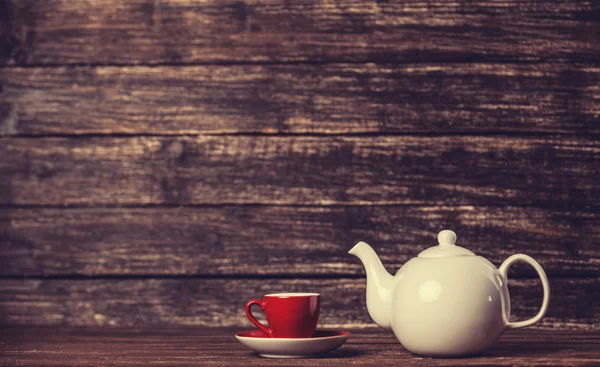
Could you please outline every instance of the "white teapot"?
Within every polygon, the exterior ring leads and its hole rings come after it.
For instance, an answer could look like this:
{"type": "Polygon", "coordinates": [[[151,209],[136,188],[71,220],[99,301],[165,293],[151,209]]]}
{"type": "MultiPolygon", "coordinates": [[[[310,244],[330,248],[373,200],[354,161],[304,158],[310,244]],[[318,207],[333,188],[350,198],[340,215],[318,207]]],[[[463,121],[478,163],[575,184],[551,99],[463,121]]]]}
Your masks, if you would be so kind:
{"type": "Polygon", "coordinates": [[[365,267],[367,276],[367,308],[372,319],[383,328],[392,330],[402,345],[413,353],[426,356],[444,357],[470,355],[480,353],[497,341],[504,330],[520,328],[535,324],[545,315],[549,301],[549,282],[542,267],[531,257],[521,254],[511,255],[498,269],[486,259],[464,248],[455,245],[457,235],[449,229],[438,233],[439,245],[426,249],[403,265],[394,276],[387,272],[373,249],[366,242],[359,242],[348,253],[358,257],[365,267]],[[507,285],[507,271],[512,263],[519,260],[527,262],[537,271],[543,286],[543,299],[541,308],[536,316],[526,321],[510,322],[510,300],[507,285]]]}

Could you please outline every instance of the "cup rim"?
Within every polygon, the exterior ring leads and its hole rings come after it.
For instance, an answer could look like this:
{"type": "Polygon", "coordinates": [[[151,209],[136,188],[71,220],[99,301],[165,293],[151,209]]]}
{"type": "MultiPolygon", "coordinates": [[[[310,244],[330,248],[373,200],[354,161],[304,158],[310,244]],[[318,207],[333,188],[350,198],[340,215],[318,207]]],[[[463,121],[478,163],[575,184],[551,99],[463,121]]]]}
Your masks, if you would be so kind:
{"type": "Polygon", "coordinates": [[[284,298],[299,297],[303,297],[320,296],[320,294],[318,293],[313,293],[297,292],[299,293],[293,292],[285,292],[283,293],[276,293],[266,294],[265,297],[273,297],[284,298]]]}

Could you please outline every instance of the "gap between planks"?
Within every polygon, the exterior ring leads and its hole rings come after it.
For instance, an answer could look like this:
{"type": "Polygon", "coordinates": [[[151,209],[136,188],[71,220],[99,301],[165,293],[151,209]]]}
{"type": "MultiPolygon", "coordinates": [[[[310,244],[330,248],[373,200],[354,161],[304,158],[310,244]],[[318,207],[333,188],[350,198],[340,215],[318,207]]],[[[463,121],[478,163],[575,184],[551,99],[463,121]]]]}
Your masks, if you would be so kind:
{"type": "MultiPolygon", "coordinates": [[[[260,61],[238,61],[234,60],[224,61],[190,62],[126,63],[42,63],[20,64],[0,64],[0,70],[44,68],[47,69],[68,67],[109,68],[140,67],[154,68],[165,67],[176,67],[180,68],[210,66],[309,66],[347,64],[351,65],[384,64],[393,66],[399,65],[439,63],[457,65],[467,65],[475,63],[481,63],[499,65],[518,65],[553,64],[563,64],[568,60],[552,58],[514,60],[510,58],[504,59],[488,59],[484,57],[470,57],[463,60],[452,59],[416,60],[407,59],[405,60],[391,60],[384,58],[375,58],[366,60],[336,59],[329,59],[325,61],[312,60],[294,61],[274,61],[270,60],[260,61]]],[[[571,63],[576,63],[582,65],[597,65],[599,61],[591,60],[570,60],[571,63]]]]}
{"type": "Polygon", "coordinates": [[[340,133],[288,133],[228,132],[182,133],[165,134],[151,133],[109,133],[105,134],[97,133],[67,134],[4,134],[0,133],[0,138],[31,139],[60,138],[148,138],[156,137],[159,138],[179,138],[216,137],[258,137],[267,138],[298,137],[330,138],[341,137],[366,138],[379,137],[383,138],[390,137],[501,137],[521,137],[525,138],[532,137],[584,137],[592,139],[600,139],[600,133],[586,132],[562,131],[542,131],[538,130],[524,131],[501,131],[497,130],[483,131],[471,131],[467,130],[458,132],[434,132],[430,131],[416,132],[386,132],[382,133],[378,132],[340,133]]]}
{"type": "MultiPolygon", "coordinates": [[[[375,207],[392,208],[396,207],[409,208],[426,208],[431,207],[460,209],[461,208],[489,207],[492,208],[507,208],[511,207],[524,208],[538,208],[549,209],[556,208],[565,209],[564,204],[549,204],[545,205],[533,204],[515,204],[493,203],[485,203],[469,205],[446,205],[424,204],[402,203],[390,202],[392,203],[360,203],[312,204],[295,204],[287,203],[283,204],[273,203],[246,203],[222,202],[220,203],[208,203],[204,204],[184,203],[180,204],[174,203],[154,203],[132,204],[67,204],[63,205],[33,204],[0,204],[0,209],[4,209],[8,210],[15,209],[62,209],[66,210],[89,209],[126,209],[163,208],[226,208],[231,207],[254,208],[270,207],[285,208],[328,208],[332,209],[336,208],[357,207],[375,207]]],[[[590,205],[577,205],[577,207],[566,209],[579,210],[595,210],[595,207],[590,205]]]]}

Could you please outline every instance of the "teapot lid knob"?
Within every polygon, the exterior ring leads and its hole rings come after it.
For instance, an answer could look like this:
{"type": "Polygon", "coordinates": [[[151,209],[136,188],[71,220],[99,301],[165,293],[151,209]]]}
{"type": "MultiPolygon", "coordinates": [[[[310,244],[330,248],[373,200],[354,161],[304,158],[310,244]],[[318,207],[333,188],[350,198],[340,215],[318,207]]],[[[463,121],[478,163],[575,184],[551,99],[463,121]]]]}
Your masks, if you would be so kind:
{"type": "Polygon", "coordinates": [[[449,230],[444,230],[438,233],[438,239],[439,245],[431,247],[422,251],[418,256],[422,258],[440,258],[462,256],[475,256],[475,254],[467,249],[456,245],[457,236],[453,231],[449,230]]]}
{"type": "Polygon", "coordinates": [[[440,246],[451,246],[455,245],[457,238],[456,234],[453,231],[449,230],[443,230],[437,235],[438,241],[440,246]]]}

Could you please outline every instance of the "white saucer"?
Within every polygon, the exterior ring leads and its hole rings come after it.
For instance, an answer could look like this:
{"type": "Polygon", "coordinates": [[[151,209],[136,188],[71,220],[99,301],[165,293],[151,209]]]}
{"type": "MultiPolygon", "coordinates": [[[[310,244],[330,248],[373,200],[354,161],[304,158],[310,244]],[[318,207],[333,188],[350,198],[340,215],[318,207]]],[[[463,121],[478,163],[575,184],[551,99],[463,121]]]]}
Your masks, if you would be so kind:
{"type": "Polygon", "coordinates": [[[314,336],[310,338],[270,338],[265,333],[260,330],[252,330],[250,331],[240,332],[235,335],[240,342],[263,357],[270,358],[304,358],[317,356],[335,350],[345,343],[351,333],[340,331],[334,331],[316,330],[314,336]]]}

